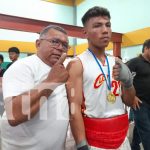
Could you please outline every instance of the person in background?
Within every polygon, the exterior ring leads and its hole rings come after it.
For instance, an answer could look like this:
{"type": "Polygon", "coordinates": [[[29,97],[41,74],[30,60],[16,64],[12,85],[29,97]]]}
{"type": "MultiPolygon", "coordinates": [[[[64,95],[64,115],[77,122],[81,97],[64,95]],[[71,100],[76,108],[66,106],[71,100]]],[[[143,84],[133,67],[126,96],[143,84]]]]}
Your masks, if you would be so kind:
{"type": "Polygon", "coordinates": [[[134,77],[133,82],[136,91],[136,95],[134,101],[133,108],[135,125],[138,133],[136,137],[133,137],[133,141],[131,145],[132,146],[132,150],[137,150],[139,149],[139,145],[138,143],[138,148],[134,143],[136,142],[133,142],[138,140],[135,140],[140,138],[140,139],[144,148],[144,150],[149,150],[150,148],[150,39],[147,39],[144,43],[143,45],[142,54],[139,56],[130,60],[127,64],[134,77]]]}
{"type": "Polygon", "coordinates": [[[3,96],[2,91],[2,78],[5,71],[5,70],[2,66],[3,61],[4,63],[4,58],[2,54],[0,54],[0,116],[3,114],[4,110],[3,96]]]}
{"type": "Polygon", "coordinates": [[[2,149],[5,150],[65,150],[65,143],[69,121],[69,113],[68,102],[66,92],[65,83],[68,78],[68,73],[63,64],[69,47],[68,38],[67,32],[59,26],[49,25],[42,30],[39,37],[36,42],[37,53],[28,57],[20,59],[13,64],[4,74],[2,83],[4,100],[5,104],[5,108],[6,112],[3,114],[1,127],[2,141],[2,149]]]}
{"type": "Polygon", "coordinates": [[[133,130],[133,135],[131,143],[131,150],[141,150],[141,145],[140,147],[141,139],[137,129],[136,125],[134,125],[133,130]]]}
{"type": "Polygon", "coordinates": [[[108,45],[111,38],[112,30],[111,32],[110,12],[105,8],[97,6],[91,8],[86,12],[82,18],[82,22],[84,27],[84,33],[88,41],[88,49],[68,64],[67,69],[69,73],[69,78],[67,84],[67,92],[69,101],[70,111],[70,123],[72,131],[76,144],[77,150],[104,150],[109,149],[126,150],[130,150],[130,146],[129,142],[126,137],[128,129],[129,122],[128,121],[128,116],[124,108],[124,104],[131,106],[135,95],[135,91],[132,82],[132,77],[131,73],[128,68],[119,58],[109,55],[105,53],[105,49],[108,45]]]}
{"type": "Polygon", "coordinates": [[[6,69],[8,69],[17,59],[18,61],[19,53],[20,55],[20,50],[16,47],[11,47],[8,49],[9,57],[12,62],[7,65],[6,69]]]}
{"type": "Polygon", "coordinates": [[[4,63],[4,58],[2,54],[0,54],[0,77],[2,77],[5,71],[5,70],[2,66],[3,61],[4,63]]]}

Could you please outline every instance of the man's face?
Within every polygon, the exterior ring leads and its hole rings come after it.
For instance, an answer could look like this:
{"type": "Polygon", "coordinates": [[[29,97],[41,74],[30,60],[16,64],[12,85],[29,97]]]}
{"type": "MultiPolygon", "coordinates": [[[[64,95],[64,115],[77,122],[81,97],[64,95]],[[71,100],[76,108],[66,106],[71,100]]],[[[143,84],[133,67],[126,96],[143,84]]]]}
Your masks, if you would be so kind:
{"type": "Polygon", "coordinates": [[[12,62],[17,60],[19,56],[20,55],[14,52],[9,52],[9,57],[12,62]]]}
{"type": "Polygon", "coordinates": [[[93,47],[93,46],[98,48],[103,49],[108,46],[109,42],[111,38],[111,33],[112,33],[111,29],[111,25],[110,20],[107,16],[97,16],[99,17],[94,17],[90,19],[89,20],[86,24],[85,27],[85,34],[88,40],[89,44],[89,45],[93,47]]]}
{"type": "Polygon", "coordinates": [[[37,55],[38,53],[38,55],[44,62],[50,66],[52,66],[58,61],[62,54],[63,53],[67,53],[68,48],[68,36],[65,34],[59,31],[54,29],[50,29],[46,35],[42,37],[38,40],[36,42],[36,46],[38,50],[37,55]],[[67,48],[65,48],[66,46],[67,48]]]}
{"type": "Polygon", "coordinates": [[[3,62],[1,58],[0,60],[0,64],[4,63],[3,62]]]}
{"type": "Polygon", "coordinates": [[[150,61],[150,48],[145,48],[144,53],[149,61],[150,61]]]}

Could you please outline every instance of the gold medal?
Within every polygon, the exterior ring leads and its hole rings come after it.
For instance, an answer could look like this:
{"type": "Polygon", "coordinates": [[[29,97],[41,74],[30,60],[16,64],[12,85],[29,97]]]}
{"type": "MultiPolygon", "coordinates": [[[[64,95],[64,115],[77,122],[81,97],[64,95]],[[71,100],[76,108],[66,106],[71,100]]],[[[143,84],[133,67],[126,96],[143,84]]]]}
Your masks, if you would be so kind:
{"type": "Polygon", "coordinates": [[[116,96],[111,92],[109,92],[107,96],[107,98],[108,102],[113,103],[111,104],[115,103],[116,99],[116,96]]]}

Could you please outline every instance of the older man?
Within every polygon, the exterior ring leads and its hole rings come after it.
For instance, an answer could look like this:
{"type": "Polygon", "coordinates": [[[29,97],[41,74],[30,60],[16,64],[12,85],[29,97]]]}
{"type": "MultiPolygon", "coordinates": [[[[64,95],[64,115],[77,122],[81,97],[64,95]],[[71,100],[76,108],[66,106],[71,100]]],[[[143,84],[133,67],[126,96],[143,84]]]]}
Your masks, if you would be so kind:
{"type": "Polygon", "coordinates": [[[66,31],[62,28],[58,26],[50,25],[45,28],[41,31],[40,36],[38,40],[36,40],[37,54],[21,59],[12,64],[12,65],[6,72],[3,78],[3,92],[5,104],[6,112],[3,116],[2,127],[2,149],[5,150],[64,150],[65,144],[65,140],[67,131],[68,123],[68,104],[66,95],[65,84],[68,78],[68,73],[64,67],[63,62],[66,57],[66,53],[69,47],[68,42],[68,37],[66,31]]]}

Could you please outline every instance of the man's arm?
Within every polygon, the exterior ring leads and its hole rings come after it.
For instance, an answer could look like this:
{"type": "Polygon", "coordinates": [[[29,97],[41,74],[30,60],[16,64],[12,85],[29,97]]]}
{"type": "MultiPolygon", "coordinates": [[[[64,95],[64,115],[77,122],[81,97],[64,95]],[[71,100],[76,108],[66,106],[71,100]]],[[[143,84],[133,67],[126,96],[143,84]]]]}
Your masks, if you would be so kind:
{"type": "Polygon", "coordinates": [[[71,128],[75,141],[77,145],[81,145],[81,146],[83,149],[85,145],[87,148],[86,141],[85,131],[83,119],[81,111],[81,107],[83,98],[83,93],[82,95],[83,89],[83,84],[82,86],[83,78],[83,70],[81,62],[78,59],[73,61],[68,64],[67,69],[69,73],[69,78],[66,85],[67,89],[67,93],[69,102],[70,110],[70,122],[71,128]]]}
{"type": "MultiPolygon", "coordinates": [[[[66,82],[68,78],[68,73],[62,64],[64,60],[60,60],[63,58],[61,58],[58,63],[57,63],[53,66],[46,79],[38,85],[32,89],[19,95],[11,97],[7,97],[5,100],[5,108],[8,120],[10,125],[13,126],[19,125],[19,124],[29,120],[30,119],[35,116],[35,114],[39,111],[41,106],[46,99],[47,101],[47,99],[56,87],[66,82]]],[[[9,79],[10,82],[13,81],[14,79],[11,75],[8,74],[8,76],[5,80],[5,76],[4,79],[5,86],[4,90],[7,90],[7,86],[8,84],[10,85],[12,83],[7,83],[7,78],[9,77],[10,81],[9,79]]],[[[22,75],[19,79],[24,77],[22,75]]],[[[16,80],[18,80],[18,78],[16,77],[17,79],[14,80],[16,80]]]]}
{"type": "Polygon", "coordinates": [[[123,86],[122,91],[122,98],[124,103],[128,106],[132,106],[134,101],[135,93],[135,91],[134,86],[129,87],[131,88],[124,88],[123,86]]]}
{"type": "Polygon", "coordinates": [[[48,97],[53,91],[54,90],[50,90],[50,86],[44,89],[40,90],[42,86],[42,84],[39,84],[36,88],[24,93],[17,96],[10,97],[5,99],[5,108],[9,124],[12,126],[16,126],[24,122],[30,120],[33,116],[34,118],[35,114],[39,111],[41,103],[44,98],[44,96],[46,101],[48,97]],[[43,96],[43,99],[42,98],[43,96]]]}

